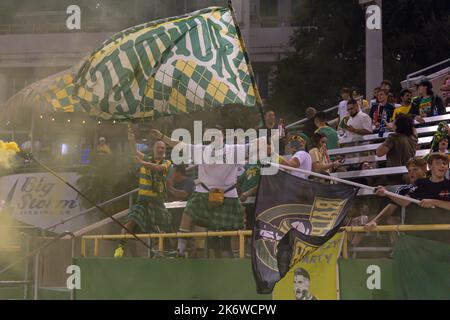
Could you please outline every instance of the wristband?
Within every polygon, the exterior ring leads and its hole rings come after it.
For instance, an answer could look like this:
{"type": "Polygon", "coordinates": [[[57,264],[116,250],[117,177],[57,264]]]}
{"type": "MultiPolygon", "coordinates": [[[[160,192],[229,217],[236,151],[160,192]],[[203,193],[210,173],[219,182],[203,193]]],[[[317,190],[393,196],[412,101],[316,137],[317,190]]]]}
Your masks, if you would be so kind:
{"type": "Polygon", "coordinates": [[[277,154],[275,154],[275,162],[277,163],[281,163],[281,161],[283,158],[283,157],[277,154]]]}

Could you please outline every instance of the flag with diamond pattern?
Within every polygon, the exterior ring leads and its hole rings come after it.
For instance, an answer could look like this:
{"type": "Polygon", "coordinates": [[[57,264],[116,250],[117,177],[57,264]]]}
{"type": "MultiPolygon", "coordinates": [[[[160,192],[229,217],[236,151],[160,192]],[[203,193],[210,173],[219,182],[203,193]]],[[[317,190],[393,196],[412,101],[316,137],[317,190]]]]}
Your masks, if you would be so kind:
{"type": "Polygon", "coordinates": [[[59,75],[47,89],[35,97],[36,101],[40,100],[44,102],[49,106],[55,111],[69,112],[82,111],[83,109],[77,96],[73,96],[74,90],[74,83],[73,83],[76,73],[73,69],[69,69],[66,73],[59,75]]]}
{"type": "Polygon", "coordinates": [[[155,21],[130,28],[115,35],[94,51],[81,68],[76,78],[74,95],[78,97],[82,106],[93,116],[120,120],[146,118],[154,119],[166,115],[177,115],[212,109],[232,104],[252,107],[262,104],[260,99],[246,51],[230,7],[212,7],[181,16],[155,21]]]}

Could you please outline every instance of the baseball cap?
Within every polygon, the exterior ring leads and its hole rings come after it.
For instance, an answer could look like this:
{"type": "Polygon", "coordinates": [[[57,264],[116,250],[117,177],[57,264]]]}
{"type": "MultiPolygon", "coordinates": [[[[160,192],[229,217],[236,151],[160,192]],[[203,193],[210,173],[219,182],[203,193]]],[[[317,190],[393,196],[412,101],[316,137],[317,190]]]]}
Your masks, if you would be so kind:
{"type": "Polygon", "coordinates": [[[418,86],[424,86],[428,88],[428,89],[432,89],[433,87],[432,83],[428,80],[424,79],[422,80],[415,85],[418,86]]]}

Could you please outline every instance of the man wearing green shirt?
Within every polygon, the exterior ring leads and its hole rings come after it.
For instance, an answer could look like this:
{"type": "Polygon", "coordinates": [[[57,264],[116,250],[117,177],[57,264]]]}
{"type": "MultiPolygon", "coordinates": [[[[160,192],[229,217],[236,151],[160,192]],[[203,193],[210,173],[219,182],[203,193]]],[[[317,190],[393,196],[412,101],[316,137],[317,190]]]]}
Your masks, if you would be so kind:
{"type": "MultiPolygon", "coordinates": [[[[129,127],[128,137],[130,148],[139,166],[139,186],[138,195],[136,203],[130,208],[125,226],[130,230],[134,231],[139,228],[140,232],[169,232],[173,231],[172,222],[172,216],[165,206],[165,202],[167,198],[167,179],[171,165],[171,161],[164,158],[165,156],[166,146],[164,142],[160,140],[156,141],[153,146],[153,155],[150,157],[142,153],[136,149],[136,143],[133,131],[129,127]]],[[[126,240],[122,240],[114,253],[114,258],[120,258],[124,255],[124,251],[126,240]]],[[[127,234],[126,230],[122,228],[122,234],[127,234]]]]}
{"type": "Polygon", "coordinates": [[[411,108],[410,113],[415,116],[420,115],[422,118],[446,114],[446,110],[442,100],[439,96],[435,95],[433,91],[433,87],[431,82],[427,80],[422,80],[417,85],[417,91],[419,96],[413,99],[411,108]]]}
{"type": "Polygon", "coordinates": [[[332,149],[336,149],[339,148],[339,139],[336,130],[327,125],[326,120],[325,113],[323,112],[317,112],[314,118],[314,122],[317,128],[314,133],[320,133],[324,134],[327,138],[327,148],[328,150],[332,149]]]}

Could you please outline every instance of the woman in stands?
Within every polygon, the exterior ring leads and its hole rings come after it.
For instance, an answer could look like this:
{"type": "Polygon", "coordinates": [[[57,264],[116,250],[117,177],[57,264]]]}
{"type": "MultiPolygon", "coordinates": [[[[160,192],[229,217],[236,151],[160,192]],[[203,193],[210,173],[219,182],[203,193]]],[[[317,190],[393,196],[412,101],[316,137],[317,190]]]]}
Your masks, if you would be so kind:
{"type": "Polygon", "coordinates": [[[386,155],[387,159],[386,167],[405,166],[410,158],[414,157],[418,146],[418,140],[416,131],[415,131],[413,119],[409,116],[401,114],[396,119],[393,126],[394,133],[390,134],[382,144],[376,149],[376,154],[379,158],[386,155]]]}
{"type": "MultiPolygon", "coordinates": [[[[289,155],[282,157],[280,156],[278,160],[280,164],[291,167],[296,168],[302,169],[307,171],[311,171],[312,167],[311,158],[309,154],[305,150],[306,143],[304,139],[300,135],[296,134],[289,135],[289,141],[287,145],[287,151],[289,155]]],[[[290,173],[301,178],[306,179],[310,178],[308,174],[296,171],[291,171],[290,173]]]]}
{"type": "Polygon", "coordinates": [[[325,174],[330,174],[333,169],[339,168],[342,164],[338,160],[334,161],[331,161],[328,152],[326,145],[327,145],[327,137],[322,133],[317,132],[312,136],[312,140],[313,148],[310,149],[309,153],[311,157],[312,163],[312,171],[315,172],[325,174]]]}

